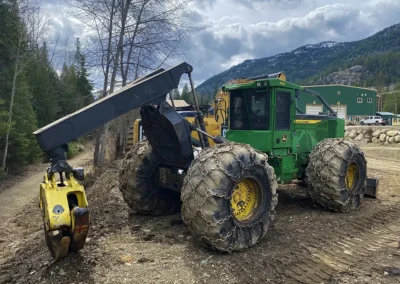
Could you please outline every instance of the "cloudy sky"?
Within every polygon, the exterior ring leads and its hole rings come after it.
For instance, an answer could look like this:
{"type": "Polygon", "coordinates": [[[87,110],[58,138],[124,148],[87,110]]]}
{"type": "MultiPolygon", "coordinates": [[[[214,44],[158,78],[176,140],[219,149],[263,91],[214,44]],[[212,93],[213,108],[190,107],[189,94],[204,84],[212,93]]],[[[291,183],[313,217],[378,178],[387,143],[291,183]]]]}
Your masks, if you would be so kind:
{"type": "MultiPolygon", "coordinates": [[[[357,40],[367,37],[384,28],[394,24],[400,23],[400,0],[344,0],[340,1],[318,0],[194,0],[190,20],[203,25],[204,29],[200,30],[193,34],[191,51],[184,60],[193,65],[194,69],[194,77],[197,84],[214,75],[224,70],[247,59],[265,57],[292,50],[305,44],[316,43],[323,41],[335,41],[339,42],[357,40]]],[[[44,8],[53,18],[52,25],[63,39],[69,38],[72,43],[76,36],[81,36],[82,28],[72,19],[67,15],[65,4],[59,0],[44,0],[44,8]]]]}

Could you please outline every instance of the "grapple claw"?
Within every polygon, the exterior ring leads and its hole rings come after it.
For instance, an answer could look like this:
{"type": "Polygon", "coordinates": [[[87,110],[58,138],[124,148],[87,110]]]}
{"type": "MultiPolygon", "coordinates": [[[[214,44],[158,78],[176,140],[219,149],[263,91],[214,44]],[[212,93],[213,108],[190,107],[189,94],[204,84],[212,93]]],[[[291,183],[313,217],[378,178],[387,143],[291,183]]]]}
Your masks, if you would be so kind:
{"type": "Polygon", "coordinates": [[[87,208],[87,201],[83,186],[76,181],[74,176],[71,172],[68,179],[63,182],[57,182],[53,173],[44,176],[44,181],[40,187],[40,194],[39,203],[43,218],[46,243],[52,255],[56,261],[66,256],[69,251],[78,251],[84,247],[89,228],[89,212],[87,208]]]}
{"type": "Polygon", "coordinates": [[[71,218],[72,222],[71,231],[72,238],[70,248],[73,251],[77,251],[83,248],[85,243],[89,228],[89,212],[87,208],[82,208],[76,207],[71,210],[71,218]]]}
{"type": "Polygon", "coordinates": [[[63,236],[61,232],[51,231],[47,231],[45,226],[45,235],[46,243],[53,257],[57,260],[58,260],[65,257],[68,253],[70,244],[70,238],[67,236],[63,236]]]}

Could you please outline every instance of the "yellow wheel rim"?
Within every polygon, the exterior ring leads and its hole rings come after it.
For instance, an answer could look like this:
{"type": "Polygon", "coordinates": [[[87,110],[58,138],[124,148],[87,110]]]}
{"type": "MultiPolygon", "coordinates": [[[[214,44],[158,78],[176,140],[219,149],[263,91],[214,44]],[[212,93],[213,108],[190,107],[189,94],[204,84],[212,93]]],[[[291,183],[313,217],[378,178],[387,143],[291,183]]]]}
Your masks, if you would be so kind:
{"type": "Polygon", "coordinates": [[[258,184],[253,180],[246,178],[240,181],[235,187],[231,199],[231,207],[233,211],[233,214],[238,221],[245,221],[250,219],[254,214],[258,206],[259,202],[260,188],[258,184]]]}
{"type": "Polygon", "coordinates": [[[353,187],[357,178],[357,177],[359,170],[357,164],[353,163],[350,163],[347,168],[345,181],[346,183],[347,188],[351,191],[353,187]]]}

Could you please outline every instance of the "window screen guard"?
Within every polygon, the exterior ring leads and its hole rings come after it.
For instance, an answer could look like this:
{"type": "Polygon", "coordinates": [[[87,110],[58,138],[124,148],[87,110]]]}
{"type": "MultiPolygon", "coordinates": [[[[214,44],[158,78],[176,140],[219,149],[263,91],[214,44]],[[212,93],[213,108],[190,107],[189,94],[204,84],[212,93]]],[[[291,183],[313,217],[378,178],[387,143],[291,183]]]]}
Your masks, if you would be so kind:
{"type": "Polygon", "coordinates": [[[291,120],[290,114],[291,108],[291,92],[277,91],[276,94],[276,130],[290,130],[291,120]]]}

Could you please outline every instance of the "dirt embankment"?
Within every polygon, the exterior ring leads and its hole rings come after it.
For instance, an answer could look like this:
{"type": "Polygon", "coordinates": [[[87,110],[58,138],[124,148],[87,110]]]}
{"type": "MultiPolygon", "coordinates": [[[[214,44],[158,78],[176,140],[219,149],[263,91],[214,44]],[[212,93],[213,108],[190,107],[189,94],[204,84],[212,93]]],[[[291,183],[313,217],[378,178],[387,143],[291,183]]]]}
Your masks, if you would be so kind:
{"type": "Polygon", "coordinates": [[[281,187],[279,191],[279,204],[277,208],[277,218],[264,240],[254,247],[242,252],[229,254],[214,252],[204,248],[193,238],[181,220],[180,214],[158,217],[133,215],[123,200],[118,188],[118,162],[104,170],[87,192],[91,213],[91,227],[88,242],[83,250],[53,264],[45,245],[39,210],[35,201],[28,204],[8,221],[0,225],[0,283],[186,283],[356,283],[399,283],[400,279],[393,268],[400,267],[400,252],[397,248],[397,240],[400,235],[399,205],[400,197],[400,169],[395,162],[400,155],[400,148],[384,148],[364,147],[369,165],[369,173],[374,173],[380,177],[380,200],[365,199],[360,210],[347,214],[337,214],[315,207],[302,189],[295,186],[281,187]]]}

